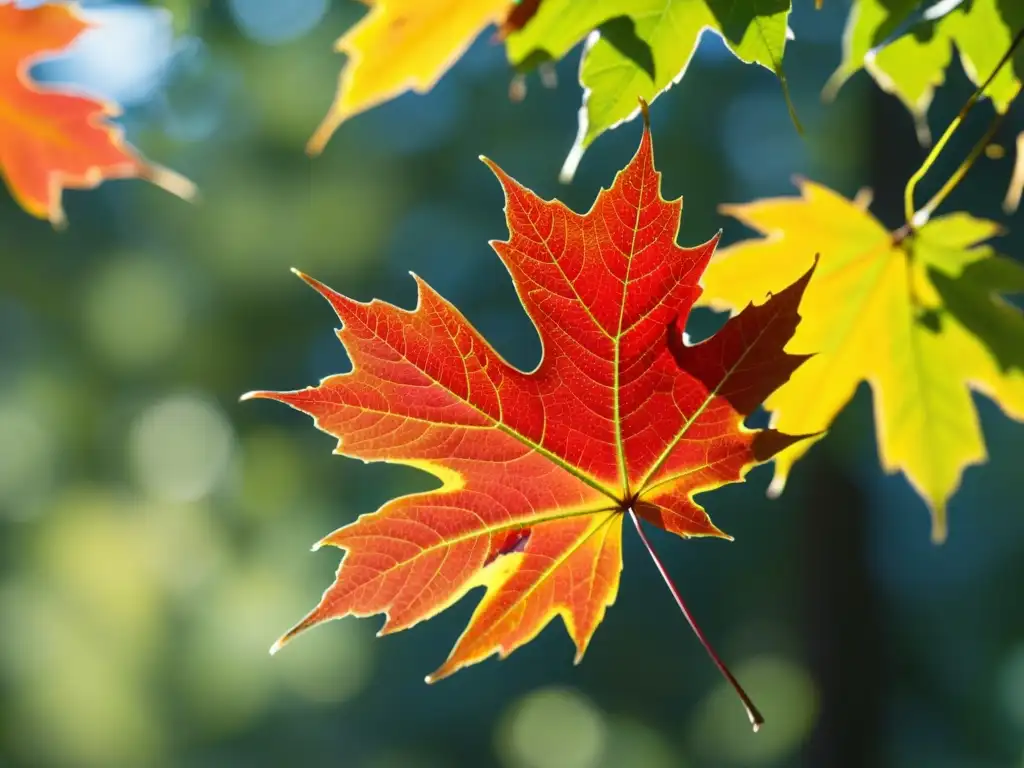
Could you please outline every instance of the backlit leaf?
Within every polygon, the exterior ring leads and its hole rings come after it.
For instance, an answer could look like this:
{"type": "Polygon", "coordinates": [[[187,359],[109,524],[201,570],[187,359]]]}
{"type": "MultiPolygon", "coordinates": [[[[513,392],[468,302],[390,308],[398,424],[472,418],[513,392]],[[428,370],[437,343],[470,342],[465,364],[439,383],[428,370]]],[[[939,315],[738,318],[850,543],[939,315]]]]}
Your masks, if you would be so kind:
{"type": "Polygon", "coordinates": [[[369,12],[336,43],[336,50],[347,55],[348,59],[341,74],[337,94],[328,114],[309,141],[308,149],[312,154],[321,152],[338,126],[350,117],[387,101],[409,90],[424,94],[432,88],[485,28],[506,19],[512,0],[365,0],[370,7],[369,12]]]}
{"type": "Polygon", "coordinates": [[[52,3],[24,9],[0,0],[0,172],[15,199],[29,214],[63,224],[62,191],[68,188],[91,189],[108,179],[142,177],[186,199],[194,195],[194,185],[177,174],[147,162],[124,142],[121,130],[108,122],[120,112],[116,105],[34,83],[29,76],[30,67],[43,58],[65,51],[88,26],[72,5],[52,3]]]}
{"type": "MultiPolygon", "coordinates": [[[[978,86],[996,69],[1001,58],[1009,49],[1014,35],[1024,28],[1024,3],[1013,0],[969,0],[942,14],[916,19],[917,0],[855,0],[845,31],[843,61],[831,80],[826,92],[833,93],[851,76],[863,68],[867,69],[881,88],[898,96],[917,119],[920,133],[926,135],[925,118],[936,88],[944,82],[947,70],[957,50],[966,75],[978,86]]],[[[1016,94],[1024,66],[1024,53],[1018,52],[1014,64],[1003,67],[986,91],[998,111],[1005,111],[1016,94]]]]}
{"type": "MultiPolygon", "coordinates": [[[[880,462],[887,472],[902,471],[933,512],[933,538],[939,542],[947,536],[946,504],[958,487],[964,467],[986,460],[985,446],[971,394],[972,390],[992,398],[1009,417],[1024,421],[1024,315],[1000,296],[1024,292],[1024,267],[981,244],[999,233],[998,225],[958,213],[936,218],[899,243],[864,207],[814,183],[803,182],[802,197],[770,199],[724,209],[765,238],[745,241],[719,252],[704,277],[701,304],[736,311],[751,297],[782,289],[820,254],[820,264],[801,304],[802,320],[789,349],[817,354],[764,403],[773,415],[772,426],[788,432],[815,432],[826,429],[863,380],[872,385],[880,462]]],[[[781,491],[791,467],[810,446],[807,441],[787,449],[776,458],[775,492],[781,491]]]]}
{"type": "Polygon", "coordinates": [[[638,115],[638,97],[651,102],[682,77],[705,30],[718,34],[735,56],[746,63],[757,63],[780,75],[787,33],[790,0],[595,0],[583,3],[572,0],[546,0],[523,30],[508,37],[507,46],[510,60],[518,66],[549,58],[560,59],[575,45],[587,37],[579,77],[584,91],[577,138],[562,169],[562,179],[571,178],[584,151],[600,134],[638,115]]]}
{"type": "Polygon", "coordinates": [[[434,681],[498,652],[503,657],[533,638],[555,617],[561,616],[581,658],[619,587],[622,518],[630,509],[651,523],[682,536],[724,536],[692,496],[742,479],[749,469],[800,439],[774,431],[746,429],[742,422],[805,358],[782,352],[798,321],[796,308],[810,272],[759,305],[750,306],[703,343],[687,345],[682,332],[718,237],[692,249],[676,246],[682,201],[663,201],[647,129],[638,152],[586,215],[576,214],[557,201],[544,201],[489,162],[505,192],[509,241],[493,243],[543,344],[543,357],[534,371],[523,372],[506,363],[451,304],[418,278],[417,308],[408,311],[380,301],[359,303],[305,277],[330,302],[343,324],[338,336],[352,359],[353,370],[301,391],[249,395],[280,400],[314,417],[317,427],[339,439],[338,452],[367,461],[389,461],[419,468],[439,479],[440,488],[395,499],[319,542],[347,550],[334,582],[317,607],[278,643],[320,622],[348,615],[386,614],[383,633],[406,629],[437,614],[479,585],[487,590],[448,660],[428,678],[434,681]]]}

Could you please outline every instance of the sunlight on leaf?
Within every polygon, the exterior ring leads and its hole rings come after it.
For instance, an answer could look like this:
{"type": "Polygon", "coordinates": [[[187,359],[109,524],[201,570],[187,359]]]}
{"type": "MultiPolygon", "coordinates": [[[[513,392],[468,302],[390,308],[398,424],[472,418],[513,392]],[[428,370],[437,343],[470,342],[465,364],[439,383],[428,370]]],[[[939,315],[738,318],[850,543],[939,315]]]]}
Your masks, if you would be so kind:
{"type": "MultiPolygon", "coordinates": [[[[826,87],[826,97],[832,97],[848,78],[865,67],[880,87],[898,97],[915,117],[922,140],[928,137],[926,118],[936,88],[944,83],[947,69],[957,51],[968,78],[978,85],[994,70],[999,59],[1010,46],[1014,35],[1024,28],[1024,3],[1001,0],[978,0],[962,3],[944,15],[927,15],[919,20],[912,17],[919,3],[914,0],[855,0],[845,31],[843,61],[826,87]]],[[[1020,73],[1024,67],[1024,55],[1018,53],[1015,66],[1004,67],[986,93],[1000,113],[1008,108],[1020,83],[1020,73]]]]}
{"type": "Polygon", "coordinates": [[[744,63],[757,63],[781,76],[790,0],[737,0],[639,0],[599,0],[582,4],[571,0],[546,0],[532,21],[520,32],[510,36],[507,43],[510,60],[517,66],[540,59],[559,59],[586,37],[579,78],[584,91],[579,117],[579,132],[562,169],[561,178],[570,181],[585,150],[601,134],[639,115],[638,98],[652,102],[684,75],[704,31],[719,34],[733,54],[744,63]]]}
{"type": "MultiPolygon", "coordinates": [[[[254,392],[247,396],[279,400],[312,416],[318,428],[340,439],[337,452],[364,460],[406,464],[436,476],[441,488],[398,498],[319,542],[347,550],[335,580],[314,610],[279,641],[274,650],[308,627],[343,616],[385,614],[384,634],[409,628],[440,613],[476,586],[487,590],[447,661],[427,681],[438,680],[494,654],[504,657],[534,638],[554,617],[562,617],[580,660],[619,588],[622,518],[627,511],[682,537],[725,537],[693,496],[742,479],[750,469],[803,438],[768,430],[750,430],[742,422],[806,359],[782,351],[798,323],[796,308],[811,271],[759,304],[749,306],[711,338],[692,346],[683,341],[683,328],[718,237],[690,249],[676,245],[682,202],[662,200],[649,129],[645,128],[639,151],[586,215],[576,214],[557,201],[543,201],[487,160],[504,189],[510,240],[494,244],[545,347],[541,364],[528,374],[506,363],[451,305],[417,277],[419,303],[411,312],[383,302],[359,303],[303,275],[331,304],[344,326],[337,334],[351,357],[353,370],[295,392],[254,392]]],[[[747,704],[752,723],[759,726],[759,715],[747,704]]]]}
{"type": "MultiPolygon", "coordinates": [[[[817,354],[764,403],[773,415],[772,425],[785,431],[806,433],[826,429],[863,381],[873,388],[880,463],[887,472],[902,471],[933,512],[933,538],[940,542],[947,536],[946,504],[958,487],[964,467],[986,461],[986,450],[970,392],[975,390],[995,400],[1009,417],[1024,421],[1024,315],[999,296],[1024,292],[1024,267],[997,254],[983,243],[1000,232],[998,225],[959,213],[938,217],[899,243],[863,206],[813,182],[801,182],[802,197],[769,199],[722,209],[764,236],[722,250],[706,272],[700,304],[735,311],[752,297],[783,288],[821,253],[821,263],[801,305],[802,322],[793,338],[790,351],[817,354]]],[[[808,441],[787,449],[777,459],[773,491],[779,493],[793,464],[810,446],[808,441]]]]}

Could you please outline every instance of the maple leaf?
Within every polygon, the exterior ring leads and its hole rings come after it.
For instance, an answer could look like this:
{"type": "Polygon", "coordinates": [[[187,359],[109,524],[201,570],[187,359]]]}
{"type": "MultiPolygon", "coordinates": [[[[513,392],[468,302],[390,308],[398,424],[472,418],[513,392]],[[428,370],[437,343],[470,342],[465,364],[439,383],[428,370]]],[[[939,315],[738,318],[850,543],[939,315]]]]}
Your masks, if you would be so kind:
{"type": "Polygon", "coordinates": [[[63,188],[92,189],[107,179],[142,177],[187,200],[196,194],[192,183],[172,171],[147,162],[125,143],[120,129],[107,122],[120,113],[114,104],[38,86],[29,78],[29,69],[42,58],[65,51],[89,25],[70,4],[51,3],[25,9],[0,0],[0,172],[16,201],[29,213],[58,225],[66,223],[61,202],[63,188]]]}
{"type": "Polygon", "coordinates": [[[749,469],[800,439],[771,430],[747,429],[743,419],[805,359],[782,351],[798,322],[797,306],[810,272],[760,305],[751,305],[712,337],[694,346],[683,341],[683,329],[718,237],[692,249],[676,246],[682,200],[663,201],[647,127],[637,154],[585,216],[556,201],[543,201],[487,160],[504,189],[510,240],[493,242],[542,341],[543,356],[536,369],[526,374],[505,362],[456,309],[417,277],[418,305],[411,312],[380,301],[360,304],[304,276],[331,304],[344,325],[337,335],[352,359],[352,371],[295,392],[257,392],[244,396],[276,399],[314,417],[317,427],[339,439],[337,452],[366,461],[392,461],[422,469],[442,481],[439,489],[398,498],[320,541],[348,552],[321,603],[274,647],[319,622],[348,615],[386,614],[382,634],[405,629],[444,610],[477,585],[487,590],[447,661],[427,679],[435,681],[497,652],[504,657],[537,635],[556,615],[562,617],[580,659],[619,586],[622,517],[627,513],[682,536],[725,536],[692,496],[742,479],[749,469]]]}
{"type": "Polygon", "coordinates": [[[705,30],[718,34],[732,53],[743,62],[760,64],[783,78],[782,63],[787,35],[787,21],[791,5],[790,0],[595,0],[583,4],[574,0],[546,0],[522,30],[509,35],[506,44],[510,61],[518,67],[528,66],[538,59],[559,59],[586,37],[579,78],[584,90],[577,137],[561,171],[561,179],[570,180],[585,150],[601,134],[639,115],[637,100],[653,101],[683,76],[705,30]]]}
{"type": "MultiPolygon", "coordinates": [[[[908,236],[888,232],[868,211],[865,197],[853,202],[822,186],[801,181],[802,197],[769,199],[722,209],[764,236],[720,250],[704,277],[701,304],[718,309],[739,309],[747,297],[782,288],[821,252],[821,262],[801,304],[802,321],[790,348],[818,353],[764,403],[773,415],[772,426],[788,431],[815,432],[826,429],[863,380],[872,386],[880,463],[887,472],[902,471],[932,510],[934,541],[944,540],[947,533],[946,504],[958,486],[965,467],[985,461],[986,453],[971,390],[987,395],[1015,420],[1024,420],[1024,314],[999,296],[1024,291],[1024,267],[981,244],[1000,232],[998,225],[960,213],[934,218],[908,236]]],[[[812,442],[793,445],[776,457],[773,492],[780,493],[791,468],[812,442]]]]}
{"type": "Polygon", "coordinates": [[[370,8],[369,12],[336,43],[335,50],[347,54],[348,60],[341,74],[336,97],[328,113],[308,143],[307,150],[312,154],[320,154],[339,125],[352,116],[385,102],[409,90],[422,93],[429,91],[461,56],[480,33],[489,25],[503,22],[509,14],[512,0],[363,0],[370,8]]]}
{"type": "MultiPolygon", "coordinates": [[[[1013,37],[1024,28],[1024,3],[1001,0],[975,0],[958,4],[950,10],[949,4],[937,4],[916,23],[910,23],[920,3],[916,0],[856,0],[850,14],[843,39],[843,61],[826,86],[825,95],[831,98],[848,79],[862,68],[866,68],[881,88],[897,96],[914,116],[922,142],[929,140],[926,118],[936,88],[944,82],[946,70],[952,61],[954,48],[958,51],[965,73],[977,86],[996,69],[1001,57],[1010,48],[1013,37]]],[[[987,91],[997,111],[1005,113],[1020,87],[1020,72],[1024,70],[1024,54],[1018,53],[1015,66],[1004,67],[996,75],[987,91]]]]}

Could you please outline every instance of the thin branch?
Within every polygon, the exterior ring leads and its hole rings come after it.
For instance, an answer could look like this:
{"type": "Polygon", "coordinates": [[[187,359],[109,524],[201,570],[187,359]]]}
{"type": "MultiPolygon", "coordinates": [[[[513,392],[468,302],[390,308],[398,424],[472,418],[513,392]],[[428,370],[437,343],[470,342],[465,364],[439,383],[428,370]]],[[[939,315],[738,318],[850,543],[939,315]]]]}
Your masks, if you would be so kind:
{"type": "MultiPolygon", "coordinates": [[[[971,96],[934,146],[921,166],[910,178],[905,188],[904,199],[906,222],[912,226],[919,226],[922,218],[927,220],[922,211],[919,215],[914,206],[914,194],[917,185],[931,167],[956,130],[987,89],[1004,65],[1009,61],[1024,38],[1024,30],[1020,30],[1014,37],[1009,48],[1001,58],[989,76],[971,96]]],[[[962,172],[958,169],[961,178],[971,166],[967,165],[962,172]]]]}
{"type": "Polygon", "coordinates": [[[707,639],[688,609],[682,597],[663,564],[643,530],[640,521],[633,508],[629,507],[628,513],[643,543],[679,608],[707,653],[721,673],[737,693],[743,704],[754,731],[757,732],[764,723],[764,718],[745,691],[720,658],[707,639]]]}
{"type": "MultiPolygon", "coordinates": [[[[915,218],[928,220],[937,207],[942,203],[966,175],[980,155],[983,153],[998,131],[1008,113],[1004,112],[995,116],[991,122],[985,134],[974,146],[965,159],[937,193],[915,214],[915,218]]],[[[1014,99],[1020,92],[1021,87],[1018,83],[1014,99]]]]}

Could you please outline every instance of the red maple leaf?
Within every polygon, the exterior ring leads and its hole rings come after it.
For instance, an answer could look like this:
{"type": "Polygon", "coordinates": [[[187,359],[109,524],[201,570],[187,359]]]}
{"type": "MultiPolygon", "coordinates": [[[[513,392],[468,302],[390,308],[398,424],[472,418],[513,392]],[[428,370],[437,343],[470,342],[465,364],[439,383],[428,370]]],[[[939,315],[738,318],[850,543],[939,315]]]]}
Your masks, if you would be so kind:
{"type": "Polygon", "coordinates": [[[192,182],[167,169],[148,163],[124,142],[121,130],[107,122],[121,111],[116,105],[83,96],[39,87],[29,78],[29,69],[42,58],[62,52],[89,26],[70,4],[54,3],[20,9],[12,3],[0,0],[0,172],[16,201],[31,214],[61,226],[65,221],[61,203],[63,188],[92,189],[107,179],[142,177],[182,197],[191,198],[195,192],[192,182]]]}
{"type": "MultiPolygon", "coordinates": [[[[335,580],[313,611],[279,641],[273,650],[314,624],[348,615],[386,614],[382,634],[406,629],[443,611],[476,585],[487,590],[447,660],[427,680],[434,681],[498,652],[503,657],[532,639],[556,616],[561,616],[581,658],[619,587],[622,518],[628,513],[643,538],[639,518],[682,536],[724,536],[692,496],[742,479],[749,469],[801,438],[743,427],[743,420],[804,361],[782,351],[798,323],[797,307],[810,273],[784,291],[730,319],[718,333],[695,346],[684,342],[683,329],[718,237],[692,249],[676,246],[682,201],[663,201],[647,127],[637,154],[585,216],[574,213],[558,201],[543,201],[487,160],[505,190],[509,241],[491,243],[512,276],[520,299],[540,335],[544,352],[537,369],[525,373],[505,362],[455,308],[418,278],[418,306],[410,312],[380,301],[360,304],[303,275],[331,304],[344,325],[337,335],[352,358],[353,370],[296,392],[255,392],[245,396],[277,399],[314,417],[317,427],[339,439],[338,452],[367,461],[385,461],[417,467],[440,479],[441,488],[398,498],[320,541],[346,551],[335,580]]],[[[754,726],[761,721],[741,690],[754,726]]],[[[723,673],[736,683],[708,646],[723,673]]]]}

